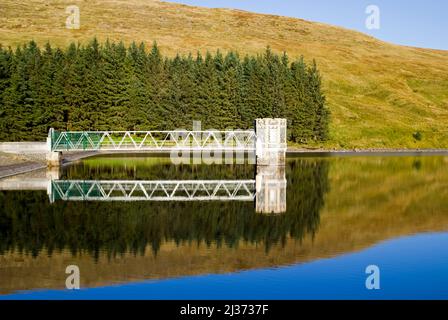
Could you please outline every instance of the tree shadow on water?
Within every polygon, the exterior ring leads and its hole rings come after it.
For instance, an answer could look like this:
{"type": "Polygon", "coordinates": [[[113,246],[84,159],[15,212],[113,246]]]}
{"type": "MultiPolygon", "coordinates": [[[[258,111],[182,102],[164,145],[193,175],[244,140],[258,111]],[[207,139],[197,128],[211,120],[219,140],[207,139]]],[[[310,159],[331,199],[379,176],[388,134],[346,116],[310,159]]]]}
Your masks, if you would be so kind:
{"type": "Polygon", "coordinates": [[[287,210],[284,214],[268,215],[256,213],[252,202],[70,202],[59,201],[50,205],[46,192],[26,191],[16,191],[0,192],[0,201],[3,205],[0,214],[0,254],[10,251],[20,251],[36,257],[44,249],[50,257],[55,251],[68,250],[74,255],[87,251],[96,261],[103,251],[110,257],[131,253],[135,255],[143,255],[149,246],[155,256],[165,241],[172,241],[178,245],[189,243],[205,244],[211,246],[237,248],[240,242],[264,245],[267,252],[276,244],[284,245],[289,237],[301,241],[306,236],[314,237],[318,230],[320,219],[320,211],[324,204],[324,197],[328,189],[328,162],[323,159],[297,159],[288,159],[286,170],[287,184],[287,210]]]}

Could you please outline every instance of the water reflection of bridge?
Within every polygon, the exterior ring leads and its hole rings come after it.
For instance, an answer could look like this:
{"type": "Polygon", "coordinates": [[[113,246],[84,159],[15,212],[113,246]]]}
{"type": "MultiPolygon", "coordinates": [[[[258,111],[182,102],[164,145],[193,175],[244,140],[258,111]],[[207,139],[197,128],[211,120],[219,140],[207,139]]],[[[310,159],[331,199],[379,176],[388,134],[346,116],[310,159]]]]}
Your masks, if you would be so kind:
{"type": "Polygon", "coordinates": [[[0,181],[0,190],[46,190],[51,203],[58,201],[182,201],[255,201],[255,208],[258,213],[281,213],[286,211],[286,183],[285,168],[281,166],[257,166],[256,179],[238,180],[83,180],[59,179],[59,169],[51,169],[47,171],[47,177],[41,179],[23,178],[19,176],[6,179],[0,181]]]}
{"type": "Polygon", "coordinates": [[[255,198],[255,180],[174,180],[170,181],[118,180],[51,180],[51,186],[50,199],[53,203],[55,200],[78,201],[253,201],[255,198]]]}
{"type": "Polygon", "coordinates": [[[286,119],[255,119],[256,130],[236,131],[187,131],[183,130],[167,131],[147,131],[117,132],[113,131],[77,132],[58,132],[50,130],[48,141],[49,152],[47,156],[49,171],[47,180],[35,181],[15,179],[0,181],[0,190],[27,190],[46,189],[51,203],[59,200],[72,201],[255,201],[256,212],[269,213],[281,213],[286,211],[286,188],[285,165],[286,143],[286,119]],[[61,163],[61,152],[65,150],[73,150],[84,151],[88,150],[139,151],[172,151],[171,156],[175,155],[173,164],[178,164],[178,151],[186,151],[186,159],[190,160],[191,152],[202,152],[200,160],[215,160],[210,153],[225,151],[233,163],[233,151],[256,151],[257,174],[254,180],[84,180],[59,180],[59,170],[61,163]],[[220,139],[224,133],[224,140],[220,139]]]}

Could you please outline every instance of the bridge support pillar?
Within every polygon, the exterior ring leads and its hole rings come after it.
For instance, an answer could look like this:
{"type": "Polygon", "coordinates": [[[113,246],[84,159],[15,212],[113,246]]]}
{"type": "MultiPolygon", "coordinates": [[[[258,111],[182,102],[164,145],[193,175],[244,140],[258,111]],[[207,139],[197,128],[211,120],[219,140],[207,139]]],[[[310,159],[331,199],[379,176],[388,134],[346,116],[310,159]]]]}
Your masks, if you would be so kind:
{"type": "Polygon", "coordinates": [[[255,125],[257,138],[256,149],[257,166],[285,166],[285,161],[287,144],[286,141],[286,128],[287,124],[286,119],[275,119],[268,118],[264,119],[256,119],[256,123],[255,125]]]}
{"type": "Polygon", "coordinates": [[[60,174],[61,172],[60,167],[54,166],[55,167],[47,168],[46,173],[46,178],[48,181],[53,180],[59,180],[60,178],[60,174]]]}
{"type": "Polygon", "coordinates": [[[52,136],[54,132],[54,128],[50,128],[49,133],[47,139],[47,153],[46,155],[47,165],[49,168],[54,167],[59,167],[61,163],[62,158],[62,154],[63,153],[59,152],[52,151],[52,136]]]}
{"type": "Polygon", "coordinates": [[[256,212],[268,214],[278,214],[286,212],[286,189],[287,183],[285,173],[285,166],[273,165],[271,166],[257,166],[256,185],[256,212]]]}
{"type": "Polygon", "coordinates": [[[54,167],[59,167],[61,164],[62,157],[62,153],[60,152],[55,152],[51,151],[46,154],[47,167],[48,166],[49,168],[54,167]]]}

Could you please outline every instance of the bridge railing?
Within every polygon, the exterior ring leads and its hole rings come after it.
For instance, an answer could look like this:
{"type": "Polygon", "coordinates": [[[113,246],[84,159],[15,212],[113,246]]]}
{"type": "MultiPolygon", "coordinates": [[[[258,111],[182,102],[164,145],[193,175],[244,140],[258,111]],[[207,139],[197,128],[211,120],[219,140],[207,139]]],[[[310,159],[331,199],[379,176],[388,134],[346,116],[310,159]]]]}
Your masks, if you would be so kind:
{"type": "Polygon", "coordinates": [[[49,134],[51,151],[90,150],[157,150],[162,151],[181,150],[185,149],[192,150],[245,150],[250,151],[256,149],[256,136],[255,131],[251,130],[219,131],[210,130],[198,131],[178,130],[168,131],[70,131],[62,132],[51,130],[49,134]]]}

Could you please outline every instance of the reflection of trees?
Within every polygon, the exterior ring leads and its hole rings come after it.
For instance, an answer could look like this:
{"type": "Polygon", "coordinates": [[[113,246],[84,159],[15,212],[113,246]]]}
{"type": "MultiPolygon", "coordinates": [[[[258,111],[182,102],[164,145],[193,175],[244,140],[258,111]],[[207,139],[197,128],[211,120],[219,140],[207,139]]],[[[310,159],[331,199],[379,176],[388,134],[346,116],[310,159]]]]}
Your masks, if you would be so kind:
{"type": "Polygon", "coordinates": [[[279,216],[256,214],[252,202],[121,202],[59,202],[49,204],[46,192],[0,192],[0,201],[3,207],[0,213],[0,254],[11,249],[36,255],[44,248],[51,254],[56,250],[70,249],[73,254],[86,251],[98,258],[99,251],[103,250],[112,255],[128,252],[143,253],[149,243],[156,254],[163,240],[173,240],[177,243],[190,242],[204,242],[209,245],[215,242],[217,246],[225,245],[232,247],[237,246],[240,241],[265,244],[267,251],[271,245],[280,242],[285,242],[288,236],[301,240],[306,234],[314,235],[319,225],[319,212],[324,202],[324,195],[327,190],[328,163],[322,160],[296,159],[288,162],[286,173],[288,181],[287,204],[287,212],[279,216]]]}

